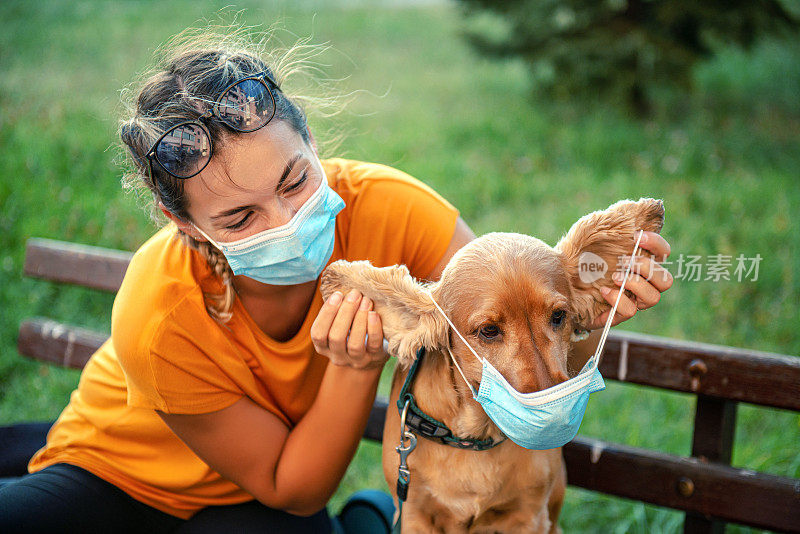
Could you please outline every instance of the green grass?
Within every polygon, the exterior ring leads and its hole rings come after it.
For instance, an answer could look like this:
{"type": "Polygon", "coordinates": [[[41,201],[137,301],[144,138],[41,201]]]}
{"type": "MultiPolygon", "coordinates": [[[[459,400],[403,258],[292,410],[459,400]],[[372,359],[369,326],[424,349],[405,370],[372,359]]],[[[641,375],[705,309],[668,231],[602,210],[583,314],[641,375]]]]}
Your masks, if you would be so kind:
{"type": "MultiPolygon", "coordinates": [[[[346,8],[284,3],[272,8],[255,1],[242,3],[246,24],[271,23],[278,17],[299,37],[314,33],[314,42],[330,41],[335,49],[321,58],[344,91],[358,91],[348,109],[333,120],[311,116],[314,132],[345,135],[334,155],[391,164],[427,182],[459,208],[476,233],[511,231],[530,233],[552,244],[579,216],[625,197],[663,197],[668,216],[663,233],[672,245],[673,255],[762,255],[758,281],[677,281],[657,306],[628,321],[622,328],[657,335],[800,355],[800,239],[798,169],[800,165],[800,57],[797,44],[764,43],[751,53],[729,50],[696,70],[697,96],[692,101],[665,94],[670,103],[651,120],[638,123],[611,109],[542,103],[519,61],[496,62],[477,57],[459,37],[460,18],[450,5],[404,9],[356,4],[346,8]]],[[[0,423],[55,418],[67,403],[80,373],[28,362],[16,353],[16,333],[21,319],[39,314],[108,332],[112,296],[21,277],[25,239],[36,236],[135,250],[155,229],[137,203],[121,191],[115,159],[115,109],[119,90],[148,63],[151,51],[165,39],[224,6],[225,2],[2,2],[0,10],[0,162],[0,423]]],[[[614,383],[592,399],[581,430],[585,435],[677,454],[689,454],[694,403],[691,396],[614,383]]],[[[779,475],[800,477],[800,415],[784,411],[740,406],[732,464],[779,475]]],[[[673,532],[680,529],[682,513],[570,488],[561,521],[567,532],[673,532]]],[[[378,444],[363,443],[331,505],[335,509],[358,487],[384,487],[378,444]]],[[[734,526],[728,532],[750,531],[734,526]]]]}

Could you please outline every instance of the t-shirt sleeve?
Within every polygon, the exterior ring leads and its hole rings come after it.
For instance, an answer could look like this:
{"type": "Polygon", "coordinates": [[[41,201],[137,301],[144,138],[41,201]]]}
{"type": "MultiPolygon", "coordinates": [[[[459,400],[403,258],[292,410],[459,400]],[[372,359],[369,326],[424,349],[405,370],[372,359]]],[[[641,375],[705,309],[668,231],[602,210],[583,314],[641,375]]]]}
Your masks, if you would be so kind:
{"type": "Polygon", "coordinates": [[[442,259],[453,237],[459,212],[452,204],[426,184],[411,176],[395,169],[384,167],[388,172],[365,181],[354,212],[351,228],[350,242],[356,247],[360,246],[365,250],[353,251],[361,254],[377,266],[405,264],[414,278],[422,279],[428,276],[442,259]]]}
{"type": "Polygon", "coordinates": [[[161,321],[149,343],[136,343],[120,356],[117,348],[120,363],[123,368],[127,383],[127,400],[129,406],[156,409],[166,413],[189,414],[212,412],[230,406],[244,395],[231,378],[229,366],[236,365],[236,361],[226,361],[221,351],[222,345],[214,340],[213,327],[209,329],[208,325],[194,324],[189,318],[182,320],[172,313],[161,321]],[[207,346],[216,348],[215,354],[208,353],[197,340],[207,340],[207,346]],[[206,330],[198,333],[198,328],[206,330]]]}

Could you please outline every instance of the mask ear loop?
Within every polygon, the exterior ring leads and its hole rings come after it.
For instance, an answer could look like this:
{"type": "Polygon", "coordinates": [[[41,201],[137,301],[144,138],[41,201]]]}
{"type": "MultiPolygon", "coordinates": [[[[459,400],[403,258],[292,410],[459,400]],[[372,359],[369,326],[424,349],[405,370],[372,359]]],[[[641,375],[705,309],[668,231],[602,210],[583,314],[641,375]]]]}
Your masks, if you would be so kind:
{"type": "MultiPolygon", "coordinates": [[[[431,293],[429,290],[427,293],[435,306],[444,317],[451,327],[478,360],[483,364],[483,360],[474,350],[471,346],[456,328],[447,315],[433,298],[431,293]]],[[[473,387],[468,381],[458,363],[452,354],[448,346],[446,350],[470,390],[475,397],[476,393],[473,387]]]]}
{"type": "Polygon", "coordinates": [[[465,376],[456,359],[455,359],[450,351],[449,347],[447,347],[447,351],[451,359],[455,365],[458,371],[462,377],[470,391],[471,391],[474,397],[478,394],[473,387],[468,381],[465,376]]]}
{"type": "Polygon", "coordinates": [[[222,252],[222,249],[218,243],[211,238],[202,230],[195,224],[192,221],[192,225],[195,229],[197,231],[204,237],[219,250],[222,252]]]}
{"type": "Polygon", "coordinates": [[[605,342],[614,316],[622,295],[630,272],[633,264],[636,253],[638,250],[640,241],[643,234],[643,230],[640,230],[631,256],[631,260],[628,265],[621,284],[618,295],[606,321],[601,337],[596,350],[593,356],[594,362],[593,367],[599,366],[600,361],[605,342]]]}

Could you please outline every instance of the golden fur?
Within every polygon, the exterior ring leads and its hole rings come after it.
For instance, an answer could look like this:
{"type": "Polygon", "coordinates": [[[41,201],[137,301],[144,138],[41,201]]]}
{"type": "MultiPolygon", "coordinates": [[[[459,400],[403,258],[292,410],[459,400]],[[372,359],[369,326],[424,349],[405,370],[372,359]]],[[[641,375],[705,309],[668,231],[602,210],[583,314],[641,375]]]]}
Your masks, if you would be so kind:
{"type": "MultiPolygon", "coordinates": [[[[571,331],[589,323],[609,307],[599,292],[601,286],[617,287],[610,278],[620,256],[631,253],[636,229],[660,232],[665,217],[662,201],[644,198],[637,201],[621,201],[578,220],[554,248],[528,235],[509,233],[489,233],[469,243],[455,254],[436,283],[421,283],[413,279],[405,265],[377,268],[366,261],[332,263],[322,275],[321,290],[325,299],[335,290],[346,292],[353,287],[372,300],[381,318],[390,353],[398,358],[383,435],[383,468],[390,489],[395,490],[399,458],[394,448],[400,437],[399,416],[395,407],[400,388],[418,348],[423,345],[427,351],[412,389],[420,409],[446,424],[457,436],[502,439],[502,434],[474,399],[444,350],[448,346],[472,385],[478,389],[482,366],[452,331],[429,297],[428,290],[477,353],[486,358],[521,392],[537,391],[565,381],[579,370],[567,368],[571,331]],[[599,255],[609,265],[606,275],[591,283],[583,283],[578,276],[579,256],[586,251],[599,255]],[[550,322],[554,310],[565,310],[568,318],[556,329],[550,322]],[[479,335],[482,326],[495,325],[500,333],[492,339],[479,335]]],[[[403,509],[402,528],[405,533],[432,533],[558,532],[557,520],[566,487],[566,475],[560,449],[539,451],[525,449],[508,440],[489,450],[479,452],[454,448],[419,437],[417,447],[408,460],[411,473],[409,495],[403,509]]]]}

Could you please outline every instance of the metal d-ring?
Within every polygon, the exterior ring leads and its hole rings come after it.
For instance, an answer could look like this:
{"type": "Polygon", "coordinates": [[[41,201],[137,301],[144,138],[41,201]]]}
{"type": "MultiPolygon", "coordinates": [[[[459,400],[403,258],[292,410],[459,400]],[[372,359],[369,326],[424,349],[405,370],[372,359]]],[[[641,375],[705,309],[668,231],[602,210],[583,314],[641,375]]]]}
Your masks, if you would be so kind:
{"type": "Polygon", "coordinates": [[[405,446],[406,432],[406,419],[411,399],[407,398],[401,413],[400,422],[401,431],[400,432],[400,441],[401,446],[405,446]]]}

